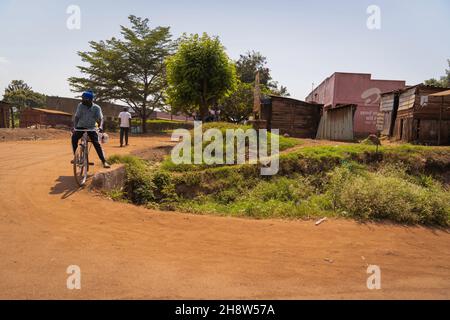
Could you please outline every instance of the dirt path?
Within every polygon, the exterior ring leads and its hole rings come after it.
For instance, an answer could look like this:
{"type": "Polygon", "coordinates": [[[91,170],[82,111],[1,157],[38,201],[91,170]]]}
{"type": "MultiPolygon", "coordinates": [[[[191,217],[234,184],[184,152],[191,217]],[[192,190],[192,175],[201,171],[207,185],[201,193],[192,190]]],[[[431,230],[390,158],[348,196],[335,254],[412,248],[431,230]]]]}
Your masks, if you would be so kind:
{"type": "MultiPolygon", "coordinates": [[[[0,298],[61,298],[65,299],[96,298],[148,298],[152,299],[179,298],[276,298],[294,299],[305,298],[426,298],[450,299],[450,233],[431,229],[369,224],[361,225],[351,221],[329,221],[316,228],[312,222],[267,220],[258,221],[151,211],[125,204],[114,203],[85,191],[77,191],[71,173],[70,161],[71,153],[68,140],[29,142],[7,142],[0,144],[0,298]],[[66,287],[66,270],[69,265],[79,265],[82,273],[82,290],[70,292],[66,287]],[[366,286],[368,264],[380,265],[382,273],[382,291],[369,291],[366,286]]],[[[169,140],[164,137],[133,139],[133,146],[126,150],[113,147],[117,142],[114,138],[106,150],[110,154],[166,144],[169,140]]]]}

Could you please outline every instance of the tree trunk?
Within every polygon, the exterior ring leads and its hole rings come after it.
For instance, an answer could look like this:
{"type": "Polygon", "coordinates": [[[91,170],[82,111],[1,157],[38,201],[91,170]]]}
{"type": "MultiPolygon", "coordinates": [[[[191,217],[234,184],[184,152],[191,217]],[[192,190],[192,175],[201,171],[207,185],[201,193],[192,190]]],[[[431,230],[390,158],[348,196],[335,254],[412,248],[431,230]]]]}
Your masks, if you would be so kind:
{"type": "Polygon", "coordinates": [[[148,117],[147,110],[146,102],[147,96],[145,95],[144,97],[144,101],[142,107],[142,111],[141,116],[142,114],[141,120],[142,118],[142,132],[143,134],[147,133],[147,126],[146,122],[148,117]]]}
{"type": "Polygon", "coordinates": [[[208,115],[208,113],[209,109],[207,104],[206,102],[202,102],[201,107],[200,105],[200,110],[199,110],[201,121],[205,121],[208,115]]]}
{"type": "Polygon", "coordinates": [[[147,133],[147,128],[146,123],[147,119],[147,115],[143,114],[141,117],[141,123],[142,133],[145,133],[143,134],[147,133]]]}
{"type": "Polygon", "coordinates": [[[11,128],[14,129],[15,127],[14,111],[12,107],[10,108],[11,118],[11,128]]]}
{"type": "Polygon", "coordinates": [[[146,106],[145,103],[142,107],[141,118],[142,132],[143,134],[147,133],[147,127],[146,123],[148,116],[146,110],[146,106]]]}
{"type": "Polygon", "coordinates": [[[208,114],[209,109],[208,107],[206,95],[207,93],[207,84],[206,80],[203,80],[203,91],[201,99],[201,103],[199,112],[200,114],[201,121],[205,121],[208,114]]]}

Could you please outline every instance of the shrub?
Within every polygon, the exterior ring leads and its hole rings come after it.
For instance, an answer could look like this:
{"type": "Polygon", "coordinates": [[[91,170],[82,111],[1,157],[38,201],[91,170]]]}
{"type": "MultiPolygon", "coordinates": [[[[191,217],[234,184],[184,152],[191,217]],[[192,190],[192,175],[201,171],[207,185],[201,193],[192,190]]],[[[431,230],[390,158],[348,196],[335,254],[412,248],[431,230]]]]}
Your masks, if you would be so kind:
{"type": "Polygon", "coordinates": [[[108,132],[117,132],[118,128],[118,125],[117,121],[113,120],[105,120],[104,125],[105,130],[108,132]]]}
{"type": "Polygon", "coordinates": [[[221,191],[215,195],[214,200],[218,202],[220,204],[229,204],[237,200],[242,194],[241,190],[238,188],[230,188],[232,189],[227,189],[221,191]]]}
{"type": "Polygon", "coordinates": [[[126,197],[135,204],[142,205],[157,199],[154,193],[156,186],[153,182],[148,170],[149,166],[147,162],[136,157],[128,155],[123,156],[114,155],[108,158],[108,160],[111,164],[120,163],[125,164],[126,171],[125,190],[126,197]]]}
{"type": "Polygon", "coordinates": [[[314,191],[314,189],[311,185],[307,179],[300,176],[298,176],[294,179],[290,179],[285,177],[276,178],[271,181],[262,181],[254,188],[250,194],[250,196],[256,200],[263,201],[275,200],[284,201],[291,201],[295,203],[299,203],[303,199],[305,199],[312,195],[314,191]]]}
{"type": "Polygon", "coordinates": [[[430,189],[411,182],[397,175],[389,174],[382,172],[368,172],[363,175],[355,175],[350,173],[344,169],[340,168],[333,173],[335,176],[330,184],[330,190],[335,206],[346,215],[359,219],[366,220],[377,220],[386,219],[397,222],[415,224],[430,224],[447,225],[450,217],[450,198],[449,193],[440,188],[436,188],[430,189]]]}
{"type": "Polygon", "coordinates": [[[152,175],[151,179],[155,189],[154,193],[156,194],[156,200],[163,202],[170,202],[177,201],[178,197],[175,186],[170,175],[166,172],[162,171],[157,171],[152,175]]]}
{"type": "Polygon", "coordinates": [[[140,205],[157,200],[154,191],[156,187],[147,171],[143,168],[136,166],[131,165],[127,165],[126,172],[126,177],[125,188],[127,193],[127,197],[134,203],[140,205]]]}
{"type": "Polygon", "coordinates": [[[121,201],[126,202],[125,195],[122,189],[113,189],[113,190],[106,192],[106,196],[107,196],[113,200],[114,201],[121,201]]]}

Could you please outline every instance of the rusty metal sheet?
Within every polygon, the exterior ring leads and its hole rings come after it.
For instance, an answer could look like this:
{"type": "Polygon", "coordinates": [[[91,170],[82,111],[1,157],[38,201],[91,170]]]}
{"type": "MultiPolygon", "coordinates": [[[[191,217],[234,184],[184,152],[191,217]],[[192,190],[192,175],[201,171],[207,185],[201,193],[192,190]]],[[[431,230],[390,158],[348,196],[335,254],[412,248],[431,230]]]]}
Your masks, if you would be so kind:
{"type": "Polygon", "coordinates": [[[343,141],[350,141],[354,140],[353,124],[354,122],[354,114],[355,106],[351,105],[347,106],[334,109],[330,109],[324,112],[320,123],[318,132],[317,139],[321,139],[343,141]]]}

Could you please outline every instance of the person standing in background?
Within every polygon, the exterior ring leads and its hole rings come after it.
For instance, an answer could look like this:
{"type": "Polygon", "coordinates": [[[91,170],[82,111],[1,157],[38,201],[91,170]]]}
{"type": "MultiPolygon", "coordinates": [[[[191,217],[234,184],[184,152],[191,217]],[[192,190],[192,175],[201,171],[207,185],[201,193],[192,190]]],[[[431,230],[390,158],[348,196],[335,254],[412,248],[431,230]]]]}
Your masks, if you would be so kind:
{"type": "Polygon", "coordinates": [[[128,107],[124,107],[122,113],[121,111],[119,115],[120,135],[120,147],[124,147],[124,136],[125,138],[125,145],[128,146],[128,142],[129,132],[131,124],[131,120],[132,116],[131,115],[128,111],[128,107]]]}

